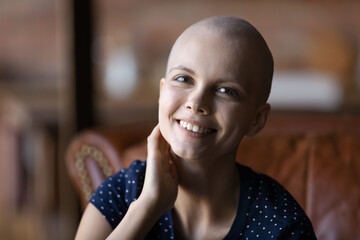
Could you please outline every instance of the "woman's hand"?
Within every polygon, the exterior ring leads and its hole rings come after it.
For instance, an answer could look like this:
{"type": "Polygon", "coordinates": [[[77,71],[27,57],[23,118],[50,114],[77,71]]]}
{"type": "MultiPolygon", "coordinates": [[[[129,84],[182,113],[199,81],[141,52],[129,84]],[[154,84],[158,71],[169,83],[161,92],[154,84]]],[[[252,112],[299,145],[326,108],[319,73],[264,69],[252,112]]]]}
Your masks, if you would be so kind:
{"type": "Polygon", "coordinates": [[[170,147],[161,134],[159,125],[157,125],[147,139],[148,143],[147,144],[147,164],[143,189],[139,199],[143,199],[149,204],[153,204],[152,206],[164,213],[172,208],[173,208],[178,192],[178,178],[175,165],[172,160],[172,156],[170,152],[170,147]]]}
{"type": "Polygon", "coordinates": [[[143,239],[153,226],[164,213],[173,208],[178,192],[178,178],[174,163],[171,160],[169,152],[170,148],[167,142],[162,136],[158,124],[148,138],[148,142],[147,146],[148,150],[147,163],[143,189],[138,199],[130,204],[129,208],[123,219],[107,239],[127,239],[143,239]]]}
{"type": "Polygon", "coordinates": [[[90,205],[87,209],[77,234],[76,239],[103,239],[107,234],[111,233],[107,239],[124,239],[128,240],[133,239],[143,239],[160,217],[167,211],[173,208],[178,192],[178,177],[174,163],[171,161],[170,148],[167,142],[162,136],[160,132],[159,126],[156,126],[148,138],[148,149],[147,164],[143,189],[138,199],[131,203],[127,212],[122,220],[116,228],[111,232],[110,225],[106,222],[99,211],[95,207],[90,205]]]}

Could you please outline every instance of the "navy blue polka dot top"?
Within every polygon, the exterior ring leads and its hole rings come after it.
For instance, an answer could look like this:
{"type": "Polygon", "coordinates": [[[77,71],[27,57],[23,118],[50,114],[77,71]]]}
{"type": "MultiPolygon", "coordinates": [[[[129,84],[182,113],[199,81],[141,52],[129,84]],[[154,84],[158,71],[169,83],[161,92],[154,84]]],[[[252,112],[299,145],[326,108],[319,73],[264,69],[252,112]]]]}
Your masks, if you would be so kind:
{"type": "MultiPolygon", "coordinates": [[[[240,193],[238,210],[234,221],[225,239],[242,239],[246,240],[255,239],[316,239],[311,222],[294,198],[289,194],[287,190],[274,180],[266,175],[254,172],[250,168],[237,164],[240,176],[240,193]]],[[[120,170],[119,172],[105,180],[93,195],[90,201],[102,214],[114,230],[126,213],[131,203],[138,198],[141,192],[143,185],[145,173],[146,163],[137,160],[133,162],[129,168],[120,170]]],[[[175,239],[171,210],[162,216],[148,234],[146,239],[175,239]]]]}

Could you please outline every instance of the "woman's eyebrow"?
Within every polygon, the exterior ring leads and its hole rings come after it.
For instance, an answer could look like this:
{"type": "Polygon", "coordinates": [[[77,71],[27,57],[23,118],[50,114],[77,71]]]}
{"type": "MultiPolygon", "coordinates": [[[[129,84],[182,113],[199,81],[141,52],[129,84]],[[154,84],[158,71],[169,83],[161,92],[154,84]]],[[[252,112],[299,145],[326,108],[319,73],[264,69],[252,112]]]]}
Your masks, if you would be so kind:
{"type": "Polygon", "coordinates": [[[177,66],[176,66],[172,68],[171,68],[169,72],[173,71],[174,70],[182,70],[187,72],[193,75],[196,73],[191,69],[181,65],[177,66]]]}

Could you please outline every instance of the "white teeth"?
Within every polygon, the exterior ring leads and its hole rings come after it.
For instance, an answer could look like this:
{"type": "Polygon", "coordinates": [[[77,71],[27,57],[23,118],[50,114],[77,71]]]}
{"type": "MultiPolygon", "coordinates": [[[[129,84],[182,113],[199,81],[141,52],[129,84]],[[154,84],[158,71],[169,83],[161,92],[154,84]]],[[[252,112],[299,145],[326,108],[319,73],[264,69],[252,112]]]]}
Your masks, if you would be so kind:
{"type": "Polygon", "coordinates": [[[194,125],[190,123],[188,123],[182,120],[180,120],[180,124],[183,128],[188,130],[191,131],[199,133],[208,133],[212,130],[207,128],[206,128],[198,126],[199,125],[194,125]]]}
{"type": "Polygon", "coordinates": [[[200,127],[196,125],[194,125],[192,131],[197,132],[199,132],[200,127]]]}

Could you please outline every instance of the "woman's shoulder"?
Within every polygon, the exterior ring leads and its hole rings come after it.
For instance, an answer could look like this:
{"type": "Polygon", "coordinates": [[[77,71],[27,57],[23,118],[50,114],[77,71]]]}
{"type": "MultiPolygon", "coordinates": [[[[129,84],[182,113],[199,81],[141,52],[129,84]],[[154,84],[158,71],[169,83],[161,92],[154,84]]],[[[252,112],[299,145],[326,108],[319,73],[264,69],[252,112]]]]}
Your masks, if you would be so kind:
{"type": "Polygon", "coordinates": [[[246,183],[249,189],[249,193],[250,197],[254,197],[259,200],[261,199],[268,200],[274,203],[290,200],[292,201],[296,201],[286,189],[277,181],[273,178],[265,174],[257,172],[248,167],[239,164],[238,167],[241,176],[241,180],[246,183]]]}
{"type": "MultiPolygon", "coordinates": [[[[286,219],[294,214],[295,216],[299,213],[303,211],[301,207],[295,199],[281,184],[271,177],[267,175],[253,171],[251,168],[245,166],[239,165],[240,173],[242,175],[241,179],[246,182],[248,190],[247,194],[247,198],[251,204],[255,211],[261,207],[265,209],[268,213],[272,212],[277,213],[284,219],[286,219]]],[[[259,210],[261,214],[264,212],[259,210]]]]}
{"type": "Polygon", "coordinates": [[[129,181],[129,179],[133,179],[131,181],[135,179],[139,179],[139,180],[143,179],[144,175],[145,175],[146,163],[145,161],[136,160],[132,162],[128,168],[124,168],[119,171],[113,175],[108,178],[107,180],[112,181],[115,179],[117,180],[115,181],[120,181],[123,179],[129,181]]]}
{"type": "Polygon", "coordinates": [[[246,182],[242,186],[247,188],[246,197],[245,195],[247,208],[246,215],[246,227],[248,231],[245,230],[246,235],[253,233],[260,233],[264,237],[270,237],[291,236],[300,235],[303,237],[310,237],[307,239],[314,239],[313,229],[310,221],[303,209],[289,192],[279,183],[274,179],[264,174],[256,172],[245,166],[239,165],[239,170],[241,175],[241,179],[246,182]]]}
{"type": "Polygon", "coordinates": [[[109,177],[101,184],[97,190],[97,193],[101,194],[106,190],[110,196],[115,193],[116,194],[122,194],[129,197],[136,197],[141,189],[144,181],[146,166],[146,162],[138,160],[134,160],[128,168],[121,169],[120,171],[109,177]]]}
{"type": "Polygon", "coordinates": [[[103,215],[106,218],[113,228],[117,225],[125,214],[131,203],[136,200],[139,196],[141,192],[143,186],[146,166],[146,163],[138,160],[136,160],[127,168],[122,169],[115,174],[107,178],[98,188],[92,196],[89,202],[94,205],[103,215]]]}

